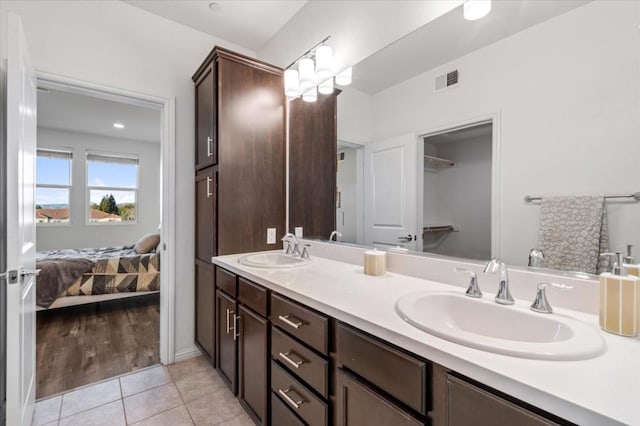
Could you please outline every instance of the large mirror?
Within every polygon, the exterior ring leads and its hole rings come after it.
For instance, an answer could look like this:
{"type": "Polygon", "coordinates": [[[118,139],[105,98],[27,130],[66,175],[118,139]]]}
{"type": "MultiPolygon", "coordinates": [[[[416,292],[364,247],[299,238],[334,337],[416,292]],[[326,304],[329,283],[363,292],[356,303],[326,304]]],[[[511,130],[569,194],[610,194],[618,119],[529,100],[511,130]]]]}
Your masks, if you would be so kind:
{"type": "Polygon", "coordinates": [[[640,173],[640,5],[637,1],[494,1],[489,15],[475,21],[465,20],[460,6],[353,66],[353,85],[342,89],[337,102],[337,176],[336,225],[340,241],[482,260],[499,255],[507,264],[596,273],[606,266],[598,260],[600,252],[626,250],[627,244],[636,245],[640,262],[640,173]],[[530,255],[532,249],[541,249],[545,258],[530,255]]]}

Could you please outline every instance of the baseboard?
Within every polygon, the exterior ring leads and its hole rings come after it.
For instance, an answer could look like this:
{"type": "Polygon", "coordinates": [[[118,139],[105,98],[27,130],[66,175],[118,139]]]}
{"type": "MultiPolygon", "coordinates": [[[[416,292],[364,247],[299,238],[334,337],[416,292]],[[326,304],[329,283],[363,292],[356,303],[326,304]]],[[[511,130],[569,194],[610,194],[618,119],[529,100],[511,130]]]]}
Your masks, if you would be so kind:
{"type": "Polygon", "coordinates": [[[175,357],[174,358],[176,363],[182,361],[201,355],[201,351],[194,345],[193,346],[184,350],[175,353],[175,357]]]}

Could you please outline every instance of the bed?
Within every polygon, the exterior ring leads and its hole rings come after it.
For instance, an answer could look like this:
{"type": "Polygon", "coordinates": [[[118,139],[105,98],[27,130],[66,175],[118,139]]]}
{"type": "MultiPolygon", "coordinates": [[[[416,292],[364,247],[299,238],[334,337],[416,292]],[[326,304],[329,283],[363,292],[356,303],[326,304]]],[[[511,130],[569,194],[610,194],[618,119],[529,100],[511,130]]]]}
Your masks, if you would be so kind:
{"type": "Polygon", "coordinates": [[[139,253],[136,249],[136,245],[91,249],[68,249],[38,252],[35,260],[40,273],[36,281],[36,303],[39,309],[45,309],[89,303],[158,292],[160,288],[160,254],[154,250],[147,253],[139,253]]]}

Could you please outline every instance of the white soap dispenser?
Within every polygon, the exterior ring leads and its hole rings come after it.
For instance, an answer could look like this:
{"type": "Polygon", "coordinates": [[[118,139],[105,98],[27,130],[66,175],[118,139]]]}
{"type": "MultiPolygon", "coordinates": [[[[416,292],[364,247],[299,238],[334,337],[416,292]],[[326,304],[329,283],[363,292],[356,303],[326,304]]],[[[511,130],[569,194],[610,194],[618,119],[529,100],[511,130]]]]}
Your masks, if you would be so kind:
{"type": "Polygon", "coordinates": [[[600,256],[616,257],[610,272],[606,272],[600,275],[600,302],[599,323],[601,328],[607,332],[630,337],[637,336],[640,329],[640,277],[629,275],[624,265],[622,252],[615,253],[605,253],[600,256]]]}

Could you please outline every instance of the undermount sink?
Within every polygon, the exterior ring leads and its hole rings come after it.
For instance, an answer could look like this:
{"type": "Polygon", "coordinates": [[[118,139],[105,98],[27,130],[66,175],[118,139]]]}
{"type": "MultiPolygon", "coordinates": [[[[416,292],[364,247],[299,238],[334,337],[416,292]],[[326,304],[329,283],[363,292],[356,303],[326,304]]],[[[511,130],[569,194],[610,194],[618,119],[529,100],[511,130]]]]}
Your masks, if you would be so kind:
{"type": "Polygon", "coordinates": [[[444,339],[478,349],[501,354],[526,358],[552,360],[576,360],[592,358],[603,353],[606,348],[604,341],[596,329],[575,319],[556,314],[542,314],[533,312],[526,306],[516,305],[508,306],[498,305],[491,299],[474,299],[459,293],[448,292],[438,293],[423,293],[404,295],[396,303],[396,311],[400,317],[416,328],[444,339]]]}
{"type": "Polygon", "coordinates": [[[238,259],[239,263],[246,266],[258,268],[273,269],[282,269],[298,267],[308,265],[312,261],[309,259],[303,259],[298,257],[294,257],[280,253],[259,253],[257,254],[250,254],[243,256],[238,259]]]}

